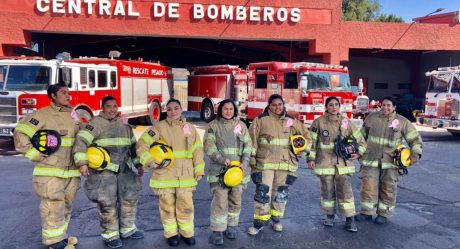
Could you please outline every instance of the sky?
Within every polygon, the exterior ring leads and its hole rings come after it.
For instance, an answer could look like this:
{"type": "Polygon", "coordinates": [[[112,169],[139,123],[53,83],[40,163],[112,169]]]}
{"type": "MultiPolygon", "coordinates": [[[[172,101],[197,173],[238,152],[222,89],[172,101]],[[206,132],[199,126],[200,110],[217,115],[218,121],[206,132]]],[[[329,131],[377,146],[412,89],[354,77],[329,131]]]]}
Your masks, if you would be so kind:
{"type": "Polygon", "coordinates": [[[386,14],[394,14],[403,18],[405,22],[412,23],[412,18],[419,17],[426,15],[434,11],[439,8],[444,8],[444,10],[438,13],[444,13],[456,11],[460,10],[460,0],[379,0],[381,7],[380,12],[386,14]]]}

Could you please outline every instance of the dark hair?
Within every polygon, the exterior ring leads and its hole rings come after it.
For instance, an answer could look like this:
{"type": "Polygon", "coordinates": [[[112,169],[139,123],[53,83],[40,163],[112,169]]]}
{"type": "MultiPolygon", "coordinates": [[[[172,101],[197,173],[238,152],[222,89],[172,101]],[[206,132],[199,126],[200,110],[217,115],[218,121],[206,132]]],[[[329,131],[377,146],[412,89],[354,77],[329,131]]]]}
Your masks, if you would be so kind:
{"type": "Polygon", "coordinates": [[[281,100],[283,104],[285,103],[281,95],[277,94],[273,94],[269,97],[268,101],[268,105],[270,105],[274,100],[279,99],[281,100]]]}
{"type": "Polygon", "coordinates": [[[233,118],[236,117],[237,117],[238,111],[237,112],[237,107],[233,100],[229,99],[225,99],[219,103],[217,114],[218,119],[223,118],[222,114],[223,106],[228,103],[231,103],[233,105],[234,111],[233,118]]]}
{"type": "Polygon", "coordinates": [[[52,99],[52,94],[56,95],[56,94],[60,89],[64,87],[69,87],[65,84],[63,83],[59,83],[57,84],[49,85],[47,89],[47,94],[50,99],[52,99]]]}
{"type": "Polygon", "coordinates": [[[383,101],[386,100],[387,100],[391,102],[394,107],[395,105],[395,99],[393,97],[387,96],[388,97],[384,97],[381,102],[383,105],[383,101]]]}
{"type": "Polygon", "coordinates": [[[170,104],[171,103],[175,102],[176,103],[182,108],[180,101],[176,99],[172,98],[167,102],[166,106],[170,104]]]}
{"type": "Polygon", "coordinates": [[[333,96],[331,96],[327,98],[325,102],[325,106],[327,107],[327,106],[332,100],[336,100],[338,102],[339,106],[341,105],[340,101],[337,97],[333,96]]]}
{"type": "Polygon", "coordinates": [[[114,97],[109,95],[110,96],[106,96],[102,99],[101,106],[101,107],[105,107],[104,106],[106,103],[107,102],[111,100],[117,101],[116,100],[114,97]]]}

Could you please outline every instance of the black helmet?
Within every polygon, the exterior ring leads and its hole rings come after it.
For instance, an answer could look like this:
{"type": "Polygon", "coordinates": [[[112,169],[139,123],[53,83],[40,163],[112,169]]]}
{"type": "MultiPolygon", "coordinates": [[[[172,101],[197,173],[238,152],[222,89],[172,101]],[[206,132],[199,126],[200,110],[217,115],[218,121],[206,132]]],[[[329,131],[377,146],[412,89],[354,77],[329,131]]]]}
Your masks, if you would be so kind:
{"type": "Polygon", "coordinates": [[[48,155],[50,155],[54,153],[60,148],[61,142],[61,136],[57,131],[53,130],[41,130],[36,132],[33,136],[31,140],[32,145],[36,149],[41,153],[48,155]]]}
{"type": "Polygon", "coordinates": [[[352,154],[356,154],[358,152],[358,148],[359,146],[355,138],[351,136],[344,137],[346,138],[339,137],[336,143],[335,144],[335,151],[336,155],[345,159],[349,159],[350,158],[352,154]]]}

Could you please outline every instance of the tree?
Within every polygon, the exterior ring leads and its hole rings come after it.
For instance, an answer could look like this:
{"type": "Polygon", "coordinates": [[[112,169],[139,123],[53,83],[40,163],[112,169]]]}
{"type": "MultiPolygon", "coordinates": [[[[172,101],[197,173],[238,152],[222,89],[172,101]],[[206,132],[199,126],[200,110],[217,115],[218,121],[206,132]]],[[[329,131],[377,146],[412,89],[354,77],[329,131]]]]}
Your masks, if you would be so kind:
{"type": "Polygon", "coordinates": [[[349,21],[365,21],[370,22],[368,21],[387,22],[403,22],[403,19],[393,14],[388,15],[384,14],[380,14],[380,5],[378,0],[342,0],[342,15],[344,20],[349,21]]]}

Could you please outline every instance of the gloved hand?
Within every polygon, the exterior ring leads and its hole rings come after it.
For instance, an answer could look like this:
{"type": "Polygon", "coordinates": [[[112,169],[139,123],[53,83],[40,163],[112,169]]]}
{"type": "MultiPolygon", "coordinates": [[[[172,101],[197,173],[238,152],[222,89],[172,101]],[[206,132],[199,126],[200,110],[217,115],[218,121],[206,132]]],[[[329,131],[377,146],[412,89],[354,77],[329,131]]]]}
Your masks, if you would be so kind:
{"type": "Polygon", "coordinates": [[[202,177],[202,175],[195,175],[195,179],[198,183],[201,179],[202,177]]]}
{"type": "Polygon", "coordinates": [[[253,170],[254,169],[256,168],[256,161],[255,157],[251,157],[250,160],[249,164],[253,170]]]}
{"type": "Polygon", "coordinates": [[[411,154],[410,161],[411,161],[411,165],[415,164],[420,158],[420,155],[416,154],[411,154]]]}
{"type": "Polygon", "coordinates": [[[314,170],[316,166],[315,161],[308,161],[307,164],[308,168],[312,170],[314,170]]]}
{"type": "Polygon", "coordinates": [[[148,168],[155,169],[159,168],[159,165],[153,161],[146,167],[148,168]]]}

